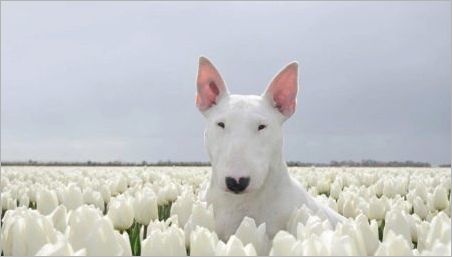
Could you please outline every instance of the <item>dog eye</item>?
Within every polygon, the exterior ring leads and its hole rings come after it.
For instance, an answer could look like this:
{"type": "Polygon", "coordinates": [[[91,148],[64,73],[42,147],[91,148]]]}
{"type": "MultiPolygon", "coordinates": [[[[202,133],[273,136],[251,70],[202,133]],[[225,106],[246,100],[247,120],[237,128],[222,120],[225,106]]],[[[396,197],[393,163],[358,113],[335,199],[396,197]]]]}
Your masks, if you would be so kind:
{"type": "Polygon", "coordinates": [[[258,126],[258,129],[259,131],[262,130],[266,128],[266,125],[262,125],[262,124],[258,126]]]}
{"type": "Polygon", "coordinates": [[[225,124],[222,122],[218,122],[217,125],[222,128],[224,129],[225,128],[225,124]]]}

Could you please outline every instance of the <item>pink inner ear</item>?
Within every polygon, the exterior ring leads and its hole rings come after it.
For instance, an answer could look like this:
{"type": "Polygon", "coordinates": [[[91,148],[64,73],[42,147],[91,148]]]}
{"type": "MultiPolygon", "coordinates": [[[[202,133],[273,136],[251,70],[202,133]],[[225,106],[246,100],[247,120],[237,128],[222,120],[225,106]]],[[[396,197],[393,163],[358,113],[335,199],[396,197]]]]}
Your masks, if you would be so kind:
{"type": "Polygon", "coordinates": [[[295,111],[296,103],[296,94],[292,94],[294,93],[290,90],[284,89],[273,94],[273,99],[275,103],[275,108],[277,108],[284,116],[288,117],[292,115],[295,111]]]}
{"type": "Polygon", "coordinates": [[[211,81],[208,83],[198,85],[198,93],[196,99],[196,104],[201,111],[204,111],[208,109],[213,105],[216,104],[216,99],[220,92],[215,82],[211,81]]]}
{"type": "Polygon", "coordinates": [[[288,117],[292,115],[295,111],[296,105],[296,99],[298,87],[297,65],[290,65],[279,73],[271,83],[269,88],[268,88],[267,92],[272,98],[274,102],[274,106],[285,116],[288,117]]]}

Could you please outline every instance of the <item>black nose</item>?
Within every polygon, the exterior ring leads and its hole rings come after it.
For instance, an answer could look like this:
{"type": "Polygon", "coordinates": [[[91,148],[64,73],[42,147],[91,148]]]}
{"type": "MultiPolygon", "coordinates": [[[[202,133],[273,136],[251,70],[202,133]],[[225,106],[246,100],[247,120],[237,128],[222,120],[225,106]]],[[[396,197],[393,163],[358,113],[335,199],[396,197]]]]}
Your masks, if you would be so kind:
{"type": "Polygon", "coordinates": [[[227,188],[231,191],[235,193],[239,193],[245,190],[248,185],[249,185],[250,179],[249,177],[240,177],[238,181],[234,178],[230,177],[226,177],[225,181],[226,183],[227,188]]]}

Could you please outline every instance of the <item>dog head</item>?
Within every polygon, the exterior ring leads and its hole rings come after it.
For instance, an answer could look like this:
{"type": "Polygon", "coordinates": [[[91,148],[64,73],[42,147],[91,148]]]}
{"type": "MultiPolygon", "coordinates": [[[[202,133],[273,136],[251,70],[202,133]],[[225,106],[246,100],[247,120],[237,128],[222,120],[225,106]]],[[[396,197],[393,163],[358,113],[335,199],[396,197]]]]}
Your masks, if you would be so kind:
{"type": "Polygon", "coordinates": [[[205,117],[207,122],[206,129],[204,133],[205,143],[212,166],[213,173],[211,183],[223,190],[233,193],[245,193],[257,190],[262,186],[269,172],[271,164],[280,161],[283,141],[282,125],[295,111],[298,86],[298,62],[291,63],[281,70],[272,80],[262,95],[231,95],[223,79],[218,71],[206,57],[200,57],[197,81],[197,89],[196,104],[198,108],[205,117]]]}

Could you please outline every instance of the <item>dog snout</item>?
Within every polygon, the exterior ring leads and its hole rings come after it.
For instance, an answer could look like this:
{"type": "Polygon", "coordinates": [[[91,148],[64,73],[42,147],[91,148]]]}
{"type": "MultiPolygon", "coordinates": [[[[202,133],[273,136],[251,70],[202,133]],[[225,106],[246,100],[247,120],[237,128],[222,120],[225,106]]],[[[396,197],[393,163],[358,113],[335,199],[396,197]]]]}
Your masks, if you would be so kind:
{"type": "Polygon", "coordinates": [[[230,177],[226,177],[225,182],[228,189],[233,192],[237,194],[243,192],[247,187],[249,185],[250,179],[249,177],[241,177],[237,180],[236,178],[230,177]]]}

